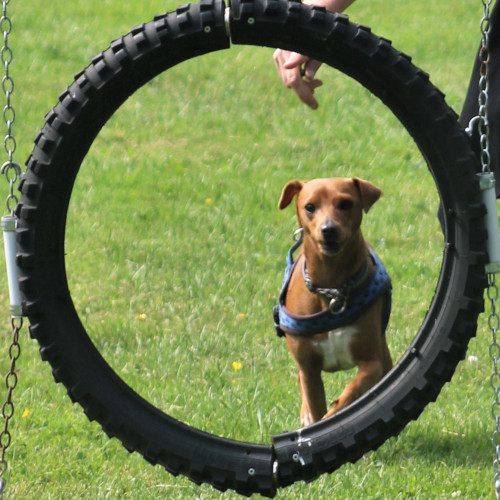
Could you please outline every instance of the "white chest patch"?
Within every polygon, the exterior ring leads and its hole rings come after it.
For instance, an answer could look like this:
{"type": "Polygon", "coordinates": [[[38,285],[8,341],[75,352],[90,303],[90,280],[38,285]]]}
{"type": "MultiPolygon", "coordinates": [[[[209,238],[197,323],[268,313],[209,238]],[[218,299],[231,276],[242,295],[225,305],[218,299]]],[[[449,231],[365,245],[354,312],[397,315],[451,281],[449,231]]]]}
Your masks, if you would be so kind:
{"type": "Polygon", "coordinates": [[[332,372],[342,370],[346,370],[354,367],[349,347],[352,339],[357,332],[356,328],[351,326],[347,326],[329,332],[325,337],[319,340],[314,340],[313,343],[316,353],[322,357],[323,361],[323,371],[332,372]]]}

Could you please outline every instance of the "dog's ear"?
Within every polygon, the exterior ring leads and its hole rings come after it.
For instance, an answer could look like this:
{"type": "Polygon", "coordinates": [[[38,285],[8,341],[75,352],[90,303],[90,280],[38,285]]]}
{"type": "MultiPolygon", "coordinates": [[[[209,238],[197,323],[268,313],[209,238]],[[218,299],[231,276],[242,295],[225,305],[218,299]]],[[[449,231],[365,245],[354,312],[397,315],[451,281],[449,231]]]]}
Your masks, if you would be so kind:
{"type": "Polygon", "coordinates": [[[296,180],[294,180],[287,183],[283,189],[278,205],[278,209],[283,209],[287,207],[291,202],[296,194],[303,188],[304,182],[296,180]]]}
{"type": "Polygon", "coordinates": [[[382,191],[371,183],[367,181],[354,177],[353,181],[359,191],[363,210],[366,214],[374,203],[381,197],[382,191]]]}

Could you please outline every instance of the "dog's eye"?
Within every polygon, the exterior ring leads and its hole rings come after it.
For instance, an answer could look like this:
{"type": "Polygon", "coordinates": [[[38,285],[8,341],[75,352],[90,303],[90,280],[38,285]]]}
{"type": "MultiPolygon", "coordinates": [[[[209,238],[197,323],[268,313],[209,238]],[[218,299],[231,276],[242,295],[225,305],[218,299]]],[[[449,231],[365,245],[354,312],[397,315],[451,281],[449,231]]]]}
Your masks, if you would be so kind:
{"type": "Polygon", "coordinates": [[[353,201],[349,200],[345,199],[347,200],[342,200],[337,207],[339,210],[343,211],[347,211],[353,208],[354,204],[353,201]]]}
{"type": "Polygon", "coordinates": [[[315,204],[309,203],[305,205],[305,209],[307,213],[313,214],[316,210],[315,204]]]}

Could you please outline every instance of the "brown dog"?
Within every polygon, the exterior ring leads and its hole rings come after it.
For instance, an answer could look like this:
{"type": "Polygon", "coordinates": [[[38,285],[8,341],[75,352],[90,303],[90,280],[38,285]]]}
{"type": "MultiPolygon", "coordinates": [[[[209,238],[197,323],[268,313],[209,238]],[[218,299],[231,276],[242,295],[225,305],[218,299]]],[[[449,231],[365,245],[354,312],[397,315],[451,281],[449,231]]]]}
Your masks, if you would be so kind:
{"type": "Polygon", "coordinates": [[[305,426],[332,415],[353,402],[377,383],[392,368],[392,361],[385,337],[385,330],[390,312],[390,279],[381,262],[363,238],[361,230],[362,212],[367,212],[380,196],[382,191],[369,182],[356,178],[329,178],[305,182],[293,180],[284,187],[279,204],[279,209],[285,209],[296,197],[296,208],[299,225],[302,230],[301,239],[291,250],[279,307],[275,310],[276,327],[281,334],[286,333],[287,347],[297,362],[302,405],[300,415],[301,425],[305,426]],[[358,366],[357,374],[327,411],[324,388],[321,373],[349,369],[358,366]],[[292,254],[301,244],[303,248],[294,262],[292,254]]]}

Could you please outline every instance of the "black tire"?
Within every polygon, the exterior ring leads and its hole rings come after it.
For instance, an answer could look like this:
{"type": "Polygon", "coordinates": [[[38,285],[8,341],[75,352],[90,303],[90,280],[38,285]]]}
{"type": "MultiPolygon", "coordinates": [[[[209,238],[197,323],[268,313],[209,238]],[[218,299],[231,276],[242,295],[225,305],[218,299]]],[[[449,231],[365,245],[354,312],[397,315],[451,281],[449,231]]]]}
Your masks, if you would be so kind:
{"type": "Polygon", "coordinates": [[[31,336],[39,341],[42,358],[51,364],[55,380],[65,385],[72,400],[80,404],[89,418],[98,421],[108,435],[119,438],[128,450],[140,452],[152,464],[161,464],[172,474],[183,474],[197,483],[206,482],[221,490],[232,489],[247,496],[255,492],[272,497],[277,489],[299,480],[311,480],[356,459],[400,432],[409,421],[417,418],[428,403],[434,401],[445,382],[449,381],[458,362],[464,357],[470,338],[475,335],[478,314],[482,311],[486,233],[481,224],[484,212],[475,171],[478,166],[467,137],[442,95],[408,57],[395,50],[388,41],[373,35],[368,28],[349,23],[348,18],[283,0],[232,0],[230,33],[232,43],[276,47],[298,51],[322,61],[356,79],[386,104],[404,125],[420,149],[435,180],[444,210],[444,254],[439,281],[426,317],[410,348],[388,376],[373,390],[335,417],[307,428],[275,436],[269,445],[257,445],[225,439],[196,430],[169,417],[140,397],[117,376],[91,342],[73,306],[65,272],[64,246],[66,215],[75,178],[87,152],[103,125],[130,95],[155,76],[174,65],[195,56],[229,47],[222,0],[206,0],[154,18],[153,22],[137,27],[95,58],[77,77],[48,116],[29,159],[18,210],[18,263],[21,270],[21,286],[26,298],[23,309],[29,319],[31,336]]]}

